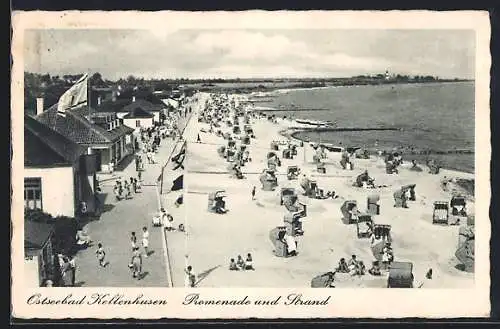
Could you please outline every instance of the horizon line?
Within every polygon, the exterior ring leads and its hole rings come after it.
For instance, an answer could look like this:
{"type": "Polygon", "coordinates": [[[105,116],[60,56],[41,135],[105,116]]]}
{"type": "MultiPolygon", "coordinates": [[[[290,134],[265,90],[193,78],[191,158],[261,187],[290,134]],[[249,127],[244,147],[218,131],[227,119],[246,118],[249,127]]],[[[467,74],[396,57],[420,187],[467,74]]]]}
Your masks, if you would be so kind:
{"type": "MultiPolygon", "coordinates": [[[[106,80],[115,82],[121,79],[126,80],[129,76],[133,76],[135,79],[152,80],[188,80],[186,81],[195,80],[256,80],[260,81],[265,80],[318,80],[345,79],[363,77],[374,77],[383,73],[376,73],[370,74],[361,74],[349,76],[326,76],[320,77],[308,76],[282,77],[278,76],[256,77],[148,77],[148,78],[138,75],[130,74],[125,77],[114,79],[107,78],[101,74],[103,81],[106,80]]],[[[438,80],[457,80],[474,81],[476,77],[444,77],[428,74],[409,74],[393,73],[390,78],[393,79],[398,75],[405,77],[413,78],[418,76],[421,77],[432,77],[438,80]]],[[[83,75],[87,73],[76,73],[56,74],[48,72],[41,73],[37,72],[24,71],[24,74],[29,73],[27,74],[49,75],[52,77],[57,76],[61,78],[65,75],[83,75]]],[[[99,72],[95,72],[89,75],[89,77],[96,73],[101,73],[99,72]]]]}

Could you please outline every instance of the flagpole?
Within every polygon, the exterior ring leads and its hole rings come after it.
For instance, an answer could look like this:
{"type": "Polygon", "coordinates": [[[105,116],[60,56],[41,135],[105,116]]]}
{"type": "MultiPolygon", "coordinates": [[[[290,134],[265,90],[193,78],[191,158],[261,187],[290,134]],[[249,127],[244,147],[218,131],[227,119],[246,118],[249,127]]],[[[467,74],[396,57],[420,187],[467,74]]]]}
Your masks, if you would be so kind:
{"type": "Polygon", "coordinates": [[[90,107],[91,101],[91,93],[90,76],[90,71],[88,71],[87,76],[87,103],[88,109],[89,121],[91,117],[91,105],[90,107]]]}

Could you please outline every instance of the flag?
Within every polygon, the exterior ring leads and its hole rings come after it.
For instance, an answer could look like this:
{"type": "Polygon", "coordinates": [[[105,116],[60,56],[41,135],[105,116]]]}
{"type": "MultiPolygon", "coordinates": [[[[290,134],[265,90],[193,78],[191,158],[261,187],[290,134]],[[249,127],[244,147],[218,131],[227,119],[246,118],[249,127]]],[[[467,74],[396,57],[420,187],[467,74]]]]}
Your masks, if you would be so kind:
{"type": "Polygon", "coordinates": [[[171,191],[177,191],[183,189],[183,175],[181,175],[174,180],[173,179],[173,184],[171,188],[171,191]]]}
{"type": "Polygon", "coordinates": [[[184,169],[183,163],[185,158],[186,150],[186,142],[184,142],[182,147],[178,154],[173,157],[172,156],[172,161],[177,165],[172,169],[174,170],[178,170],[176,169],[180,168],[184,169]]]}
{"type": "Polygon", "coordinates": [[[60,97],[58,102],[57,109],[58,114],[64,117],[65,115],[65,111],[79,105],[87,104],[88,98],[88,75],[84,74],[79,80],[60,97]]]}

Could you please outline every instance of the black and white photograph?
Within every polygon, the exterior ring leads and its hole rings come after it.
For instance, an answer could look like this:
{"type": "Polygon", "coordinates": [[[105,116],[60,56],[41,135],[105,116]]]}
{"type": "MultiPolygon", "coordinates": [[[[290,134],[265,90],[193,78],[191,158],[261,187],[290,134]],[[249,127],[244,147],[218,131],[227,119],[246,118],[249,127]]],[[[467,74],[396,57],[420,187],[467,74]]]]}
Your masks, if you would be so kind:
{"type": "Polygon", "coordinates": [[[188,144],[187,205],[188,251],[192,267],[207,275],[198,282],[205,287],[243,286],[247,287],[386,288],[461,288],[474,286],[475,197],[474,190],[474,96],[475,35],[473,31],[427,30],[327,30],[247,31],[206,31],[197,38],[207,40],[205,52],[218,57],[217,71],[226,72],[226,67],[233,67],[229,83],[223,80],[198,86],[207,92],[202,111],[195,113],[196,141],[188,144]]]}
{"type": "MultiPolygon", "coordinates": [[[[255,293],[254,288],[283,289],[283,305],[326,305],[351,291],[370,303],[365,291],[397,291],[404,296],[415,289],[437,293],[440,298],[449,298],[439,291],[484,291],[489,279],[488,247],[489,241],[489,122],[488,91],[489,56],[484,60],[485,38],[471,20],[436,23],[447,15],[431,16],[427,27],[419,19],[406,26],[379,19],[368,22],[361,16],[340,16],[344,25],[334,25],[320,12],[316,21],[304,11],[302,20],[285,20],[286,14],[260,13],[276,21],[262,26],[249,19],[258,13],[233,14],[201,13],[172,16],[172,20],[160,20],[161,15],[137,14],[137,22],[130,21],[131,13],[107,22],[97,22],[101,16],[65,16],[58,27],[46,20],[31,24],[26,17],[17,51],[23,58],[18,64],[18,100],[14,109],[15,151],[24,148],[24,160],[16,153],[14,180],[18,187],[15,233],[24,237],[22,269],[15,274],[23,289],[68,288],[65,302],[90,288],[136,288],[132,298],[126,290],[99,297],[114,305],[152,304],[164,287],[187,305],[220,305],[214,300],[255,293]],[[24,194],[24,219],[21,214],[20,192],[24,194]]],[[[43,294],[28,297],[28,304],[43,304],[43,294]]],[[[403,13],[387,13],[386,19],[402,17],[403,13]]],[[[345,312],[330,305],[327,312],[345,312]]],[[[450,307],[451,313],[466,306],[450,307]]],[[[170,312],[178,312],[169,300],[170,312]]]]}
{"type": "Polygon", "coordinates": [[[137,53],[124,54],[132,43],[149,38],[149,47],[155,47],[153,33],[122,30],[60,30],[26,30],[24,87],[25,103],[24,125],[25,247],[27,272],[25,284],[61,287],[117,286],[122,287],[147,286],[171,287],[173,274],[176,269],[169,266],[169,254],[184,254],[183,174],[185,153],[183,134],[194,106],[194,89],[186,89],[175,79],[161,79],[144,74],[142,62],[150,62],[137,53]]]}

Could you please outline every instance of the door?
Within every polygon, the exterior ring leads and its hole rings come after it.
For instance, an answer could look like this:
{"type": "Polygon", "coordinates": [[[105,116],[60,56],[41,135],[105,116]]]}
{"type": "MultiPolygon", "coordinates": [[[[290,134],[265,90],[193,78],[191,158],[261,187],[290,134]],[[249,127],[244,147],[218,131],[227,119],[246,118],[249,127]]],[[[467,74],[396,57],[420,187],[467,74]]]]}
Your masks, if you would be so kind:
{"type": "Polygon", "coordinates": [[[102,154],[100,149],[96,149],[98,150],[93,150],[94,153],[95,151],[96,157],[96,163],[97,171],[101,171],[102,158],[102,154]]]}

